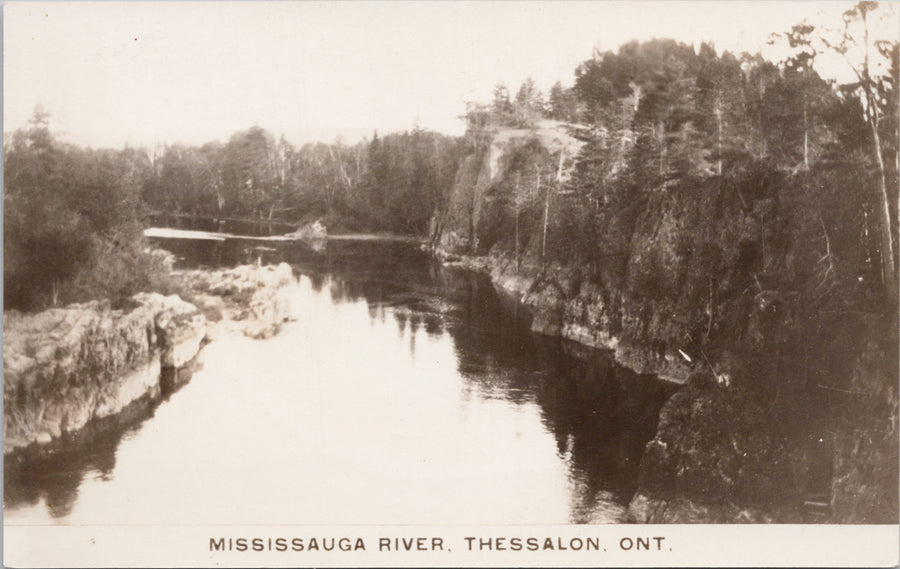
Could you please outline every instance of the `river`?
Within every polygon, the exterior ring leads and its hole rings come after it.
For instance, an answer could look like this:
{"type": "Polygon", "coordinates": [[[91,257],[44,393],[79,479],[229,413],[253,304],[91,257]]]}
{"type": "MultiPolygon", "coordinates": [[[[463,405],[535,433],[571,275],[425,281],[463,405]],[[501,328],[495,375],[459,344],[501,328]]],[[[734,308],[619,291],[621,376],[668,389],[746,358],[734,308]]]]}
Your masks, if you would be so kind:
{"type": "Polygon", "coordinates": [[[291,289],[292,321],[275,337],[264,341],[226,335],[205,346],[189,382],[158,405],[136,409],[66,451],[5,466],[4,501],[6,524],[337,524],[547,524],[623,522],[636,482],[641,452],[655,430],[659,409],[674,388],[648,376],[640,376],[616,365],[608,354],[529,332],[527,313],[496,293],[486,277],[436,264],[414,241],[371,239],[330,239],[322,251],[291,242],[154,240],[179,255],[181,266],[227,266],[245,262],[289,262],[298,279],[291,289]]]}

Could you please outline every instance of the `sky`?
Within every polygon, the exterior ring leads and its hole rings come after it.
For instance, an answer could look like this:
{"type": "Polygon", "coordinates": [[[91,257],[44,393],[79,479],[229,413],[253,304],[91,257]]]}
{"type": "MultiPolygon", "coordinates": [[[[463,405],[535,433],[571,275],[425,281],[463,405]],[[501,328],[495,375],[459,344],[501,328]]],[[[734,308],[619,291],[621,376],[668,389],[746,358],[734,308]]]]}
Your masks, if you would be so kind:
{"type": "Polygon", "coordinates": [[[461,135],[466,101],[489,101],[494,85],[505,82],[512,94],[529,75],[545,93],[556,80],[571,86],[577,64],[591,57],[593,50],[613,50],[629,40],[669,37],[688,43],[711,41],[721,50],[759,52],[769,36],[819,12],[838,15],[851,4],[842,2],[634,1],[400,1],[347,0],[335,2],[7,2],[3,14],[3,116],[5,133],[24,126],[38,104],[51,114],[51,131],[62,140],[91,147],[151,146],[159,144],[201,144],[214,140],[225,142],[233,133],[257,125],[296,144],[314,140],[332,142],[337,135],[350,144],[364,136],[419,127],[461,135]]]}

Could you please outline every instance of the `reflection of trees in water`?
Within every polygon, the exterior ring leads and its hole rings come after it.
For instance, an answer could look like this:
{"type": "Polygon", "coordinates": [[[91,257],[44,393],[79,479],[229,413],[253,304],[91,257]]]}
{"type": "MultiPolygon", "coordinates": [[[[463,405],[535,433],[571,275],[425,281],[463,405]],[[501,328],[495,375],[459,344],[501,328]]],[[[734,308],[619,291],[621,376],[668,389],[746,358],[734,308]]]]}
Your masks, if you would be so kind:
{"type": "Polygon", "coordinates": [[[634,373],[616,364],[610,354],[565,341],[535,335],[529,331],[530,317],[515,301],[497,292],[487,277],[460,270],[442,268],[421,258],[407,258],[404,282],[396,282],[396,267],[384,268],[377,259],[370,262],[373,272],[364,274],[357,269],[346,277],[365,276],[361,281],[344,281],[340,287],[367,301],[371,318],[383,318],[385,307],[390,307],[402,338],[408,328],[415,332],[421,322],[429,333],[448,331],[454,339],[458,370],[469,386],[485,398],[502,398],[514,404],[538,403],[543,420],[556,439],[559,456],[567,461],[574,490],[573,521],[588,521],[594,514],[593,510],[613,500],[626,501],[636,486],[639,462],[645,445],[655,433],[660,408],[673,389],[654,378],[634,373]]]}
{"type": "Polygon", "coordinates": [[[325,277],[320,274],[309,274],[308,277],[310,281],[312,290],[317,293],[320,293],[325,283],[325,277]]]}
{"type": "Polygon", "coordinates": [[[450,274],[444,278],[445,285],[456,290],[454,297],[462,303],[460,325],[450,326],[450,332],[455,341],[460,372],[467,381],[488,397],[501,397],[517,405],[532,401],[539,404],[544,422],[556,438],[559,455],[567,462],[574,491],[572,511],[573,522],[584,522],[600,516],[593,509],[607,507],[611,500],[626,501],[636,488],[639,462],[645,445],[655,433],[660,408],[674,389],[651,376],[641,376],[616,364],[610,354],[562,340],[538,336],[528,331],[528,316],[517,313],[516,305],[496,294],[487,279],[471,275],[450,274]]]}
{"type": "MultiPolygon", "coordinates": [[[[674,389],[651,377],[640,376],[615,364],[609,354],[564,341],[535,335],[529,331],[530,316],[516,301],[497,293],[487,276],[442,267],[412,243],[371,240],[329,240],[327,249],[318,253],[301,243],[274,243],[275,251],[265,252],[263,262],[288,262],[310,278],[314,290],[327,289],[335,303],[366,301],[371,321],[385,322],[388,312],[395,320],[401,337],[411,329],[411,354],[415,355],[414,333],[422,326],[429,335],[436,336],[449,332],[455,341],[458,369],[470,389],[487,398],[501,398],[517,405],[538,403],[544,423],[556,439],[558,455],[567,463],[572,490],[572,522],[616,519],[636,486],[639,462],[645,445],[655,432],[659,409],[674,389]]],[[[228,239],[217,248],[201,243],[194,256],[184,258],[187,266],[215,263],[230,265],[241,263],[247,243],[228,239]]]]}
{"type": "Polygon", "coordinates": [[[85,477],[92,474],[102,480],[110,480],[116,464],[116,453],[120,443],[127,433],[137,430],[143,422],[153,417],[156,408],[189,380],[197,364],[196,360],[170,378],[171,390],[161,398],[141,397],[114,416],[94,420],[74,434],[66,435],[51,443],[47,449],[39,451],[31,447],[15,452],[4,458],[4,507],[11,510],[36,505],[43,498],[52,517],[63,518],[71,513],[77,500],[79,488],[85,477]]]}
{"type": "Polygon", "coordinates": [[[674,389],[653,377],[638,375],[616,364],[610,354],[566,341],[535,335],[529,331],[530,316],[515,300],[497,293],[487,276],[438,266],[419,258],[405,258],[404,280],[397,282],[397,266],[386,268],[374,259],[368,266],[373,272],[364,273],[357,268],[343,276],[342,290],[352,290],[352,298],[366,298],[372,319],[384,317],[385,307],[389,307],[402,338],[408,328],[413,338],[421,323],[430,335],[449,331],[454,340],[458,370],[470,388],[484,398],[501,398],[517,405],[533,402],[539,405],[544,423],[556,438],[558,454],[567,463],[572,487],[572,522],[621,519],[627,502],[636,487],[639,463],[645,445],[655,433],[660,408],[674,389]]]}
{"type": "Polygon", "coordinates": [[[660,408],[674,389],[651,376],[642,376],[615,364],[611,355],[563,341],[559,348],[548,353],[553,372],[540,376],[537,399],[541,406],[546,420],[555,433],[561,454],[566,457],[573,480],[583,482],[575,485],[581,503],[573,504],[573,521],[589,521],[594,507],[602,507],[613,496],[626,503],[636,488],[640,461],[645,446],[655,433],[660,408]]]}
{"type": "Polygon", "coordinates": [[[128,427],[125,423],[138,424],[153,414],[145,400],[134,403],[115,420],[102,420],[91,423],[73,436],[68,436],[53,444],[59,449],[45,454],[32,451],[16,452],[4,461],[4,507],[10,509],[37,504],[43,498],[52,517],[59,518],[69,515],[73,509],[81,482],[88,473],[95,472],[105,480],[109,477],[116,464],[116,450],[128,427]]]}

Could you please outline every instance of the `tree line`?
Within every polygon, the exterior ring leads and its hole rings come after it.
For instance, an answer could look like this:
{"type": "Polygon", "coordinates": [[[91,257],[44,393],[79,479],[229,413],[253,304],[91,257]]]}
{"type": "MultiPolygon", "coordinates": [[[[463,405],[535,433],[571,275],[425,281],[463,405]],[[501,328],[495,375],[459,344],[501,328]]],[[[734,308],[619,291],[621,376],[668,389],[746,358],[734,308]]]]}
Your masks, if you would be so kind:
{"type": "Polygon", "coordinates": [[[50,132],[50,115],[38,107],[28,125],[4,137],[4,302],[6,308],[34,308],[104,296],[123,298],[145,287],[171,289],[158,259],[144,250],[140,233],[149,216],[164,217],[178,215],[224,219],[275,220],[299,225],[321,218],[331,230],[425,234],[429,221],[452,188],[463,140],[419,129],[373,137],[353,145],[313,143],[298,147],[256,126],[233,134],[227,143],[211,142],[200,146],[170,145],[151,148],[87,149],[57,141],[50,132]]]}
{"type": "MultiPolygon", "coordinates": [[[[416,128],[350,144],[339,141],[296,146],[256,126],[234,134],[227,142],[104,150],[85,149],[53,139],[49,116],[38,108],[28,127],[4,135],[4,306],[35,307],[96,296],[111,288],[124,294],[155,278],[138,236],[147,213],[284,221],[299,224],[321,218],[331,230],[425,234],[431,223],[434,238],[452,222],[451,201],[487,153],[491,134],[501,128],[531,129],[547,118],[564,124],[585,143],[577,155],[552,154],[535,142],[516,151],[511,175],[487,191],[489,214],[467,219],[470,250],[485,252],[497,243],[513,252],[517,263],[522,255],[575,257],[610,277],[622,271],[635,224],[654,194],[714,187],[739,209],[741,222],[756,222],[759,257],[771,268],[786,227],[796,228],[821,255],[802,270],[879,284],[893,299],[897,290],[898,42],[874,40],[867,31],[888,8],[861,1],[832,30],[802,23],[772,38],[791,52],[784,61],[770,62],[758,54],[718,53],[712,45],[689,46],[669,39],[627,43],[614,51],[598,52],[577,66],[571,88],[555,83],[545,97],[530,78],[512,95],[500,84],[488,104],[468,103],[464,115],[468,128],[465,137],[450,137],[416,128]],[[858,80],[839,85],[816,74],[816,61],[825,51],[842,55],[858,80]],[[124,266],[134,278],[111,277],[124,266]],[[783,192],[786,183],[797,191],[783,192]]],[[[741,238],[726,247],[711,236],[702,247],[713,258],[735,257],[741,238]]]]}
{"type": "Polygon", "coordinates": [[[161,213],[287,221],[299,223],[322,217],[326,219],[326,225],[355,230],[423,233],[440,197],[452,182],[458,160],[458,139],[418,129],[380,137],[376,131],[371,139],[348,145],[339,140],[331,144],[311,143],[298,147],[258,127],[235,133],[226,144],[214,142],[198,147],[175,145],[158,148],[146,153],[141,201],[150,210],[161,213]]]}
{"type": "Polygon", "coordinates": [[[505,86],[498,85],[489,104],[469,104],[466,115],[470,147],[479,148],[478,141],[501,128],[533,128],[543,119],[568,121],[571,133],[586,143],[575,157],[553,154],[533,144],[518,149],[511,160],[510,175],[485,193],[492,221],[469,229],[469,247],[485,253],[496,244],[519,257],[530,252],[542,258],[555,247],[557,258],[576,256],[607,271],[629,255],[634,224],[659,193],[713,186],[724,189],[739,208],[741,218],[753,218],[758,228],[760,256],[768,268],[775,266],[778,233],[792,227],[805,235],[817,251],[829,239],[825,263],[847,263],[840,278],[868,283],[892,300],[897,294],[898,108],[900,77],[897,40],[876,40],[870,32],[876,21],[889,15],[890,7],[862,1],[845,13],[841,22],[831,27],[816,27],[804,21],[769,39],[787,54],[782,61],[770,61],[758,54],[719,52],[709,43],[693,46],[666,39],[627,43],[615,51],[597,52],[574,69],[574,84],[566,90],[557,83],[546,98],[527,79],[511,99],[505,86]],[[856,79],[842,84],[817,74],[816,61],[826,54],[840,56],[856,79]],[[555,176],[565,161],[573,175],[562,182],[555,176]],[[836,233],[842,236],[842,250],[835,249],[836,233]]]}

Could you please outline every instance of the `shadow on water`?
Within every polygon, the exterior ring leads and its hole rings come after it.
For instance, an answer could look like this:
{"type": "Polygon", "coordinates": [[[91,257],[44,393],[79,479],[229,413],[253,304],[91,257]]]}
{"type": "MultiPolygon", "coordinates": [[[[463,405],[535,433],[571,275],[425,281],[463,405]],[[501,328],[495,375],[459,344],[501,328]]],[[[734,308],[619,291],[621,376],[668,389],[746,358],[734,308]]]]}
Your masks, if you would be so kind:
{"type": "MultiPolygon", "coordinates": [[[[416,358],[415,332],[422,330],[429,336],[451,335],[463,390],[482,398],[502,400],[513,406],[538,406],[541,422],[555,440],[557,455],[568,471],[570,522],[624,521],[624,511],[636,486],[641,455],[656,428],[660,408],[675,388],[650,376],[640,376],[616,364],[608,353],[569,342],[530,333],[528,312],[506,296],[497,293],[486,276],[440,266],[414,243],[382,240],[330,240],[324,250],[317,252],[301,243],[265,242],[264,249],[256,242],[232,238],[221,242],[172,239],[155,241],[181,258],[178,267],[227,267],[251,261],[270,263],[285,261],[309,278],[314,291],[328,290],[334,303],[365,301],[371,320],[393,319],[402,338],[410,330],[410,356],[416,358]]],[[[21,455],[5,462],[4,501],[7,507],[35,504],[43,497],[54,517],[66,517],[76,500],[79,486],[85,476],[112,476],[118,444],[153,414],[159,401],[138,401],[109,425],[81,433],[64,444],[65,450],[47,455],[21,455]]]]}
{"type": "Polygon", "coordinates": [[[572,523],[586,523],[605,516],[602,512],[595,515],[594,509],[604,502],[627,504],[637,485],[638,469],[645,445],[655,434],[660,408],[676,388],[652,376],[640,375],[616,364],[610,353],[565,340],[537,335],[528,331],[530,316],[513,302],[496,293],[486,277],[446,270],[443,279],[446,288],[465,298],[460,323],[449,326],[449,332],[454,337],[461,374],[483,395],[500,397],[517,404],[533,402],[540,406],[543,421],[555,438],[558,454],[567,464],[572,489],[571,518],[572,523]]]}
{"type": "MultiPolygon", "coordinates": [[[[334,302],[366,300],[371,319],[385,319],[387,308],[395,320],[401,337],[407,328],[414,332],[422,328],[430,335],[449,334],[454,340],[458,370],[470,388],[482,397],[502,399],[516,405],[535,403],[540,407],[543,421],[556,440],[558,453],[568,466],[572,489],[571,522],[586,523],[605,516],[593,510],[603,501],[627,504],[636,487],[640,460],[645,446],[655,433],[660,408],[677,388],[652,376],[640,375],[615,363],[610,353],[568,341],[537,335],[529,330],[531,315],[514,300],[495,290],[488,277],[459,269],[445,268],[408,243],[329,243],[325,261],[288,259],[306,273],[318,267],[327,271],[334,302]]],[[[415,335],[411,333],[410,352],[415,358],[415,335]]]]}
{"type": "Polygon", "coordinates": [[[143,423],[154,416],[156,409],[189,381],[199,364],[197,359],[178,370],[172,368],[164,369],[160,379],[160,393],[155,398],[145,394],[127,406],[118,414],[90,422],[76,433],[66,434],[46,447],[39,448],[32,446],[14,452],[4,457],[4,508],[11,509],[35,505],[43,499],[51,518],[64,518],[71,513],[77,501],[79,488],[86,476],[93,476],[102,480],[111,480],[116,464],[116,452],[121,442],[139,429],[143,423]]]}

